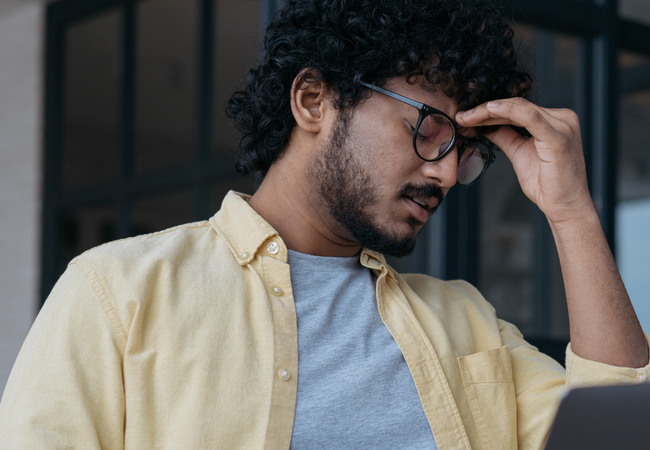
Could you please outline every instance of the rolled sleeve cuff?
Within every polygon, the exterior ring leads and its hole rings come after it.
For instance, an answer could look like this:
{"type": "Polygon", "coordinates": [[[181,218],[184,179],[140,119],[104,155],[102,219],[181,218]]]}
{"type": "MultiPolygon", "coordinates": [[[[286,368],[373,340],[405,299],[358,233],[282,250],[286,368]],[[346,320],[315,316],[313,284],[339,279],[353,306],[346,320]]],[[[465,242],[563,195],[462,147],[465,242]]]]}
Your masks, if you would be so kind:
{"type": "MultiPolygon", "coordinates": [[[[650,377],[650,364],[640,368],[633,368],[619,367],[585,359],[573,353],[570,342],[566,351],[566,387],[571,388],[600,385],[647,383],[650,377]]],[[[645,333],[646,341],[650,343],[650,336],[645,333]]]]}

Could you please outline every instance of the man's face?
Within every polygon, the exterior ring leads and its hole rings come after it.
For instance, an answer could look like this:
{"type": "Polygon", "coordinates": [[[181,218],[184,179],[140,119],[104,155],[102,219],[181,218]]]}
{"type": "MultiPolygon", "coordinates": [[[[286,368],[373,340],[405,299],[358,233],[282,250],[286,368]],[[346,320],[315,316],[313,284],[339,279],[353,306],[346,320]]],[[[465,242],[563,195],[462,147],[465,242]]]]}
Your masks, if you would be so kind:
{"type": "MultiPolygon", "coordinates": [[[[440,203],[450,187],[456,183],[457,154],[455,150],[437,162],[425,162],[416,155],[412,146],[413,129],[418,119],[418,109],[379,94],[374,95],[352,111],[341,112],[330,133],[329,137],[311,163],[309,173],[323,207],[338,225],[340,234],[370,249],[393,256],[405,256],[413,250],[417,233],[440,203]]],[[[453,117],[456,111],[456,104],[444,94],[423,89],[419,84],[409,85],[402,79],[396,79],[385,85],[387,89],[443,110],[453,117]]]]}

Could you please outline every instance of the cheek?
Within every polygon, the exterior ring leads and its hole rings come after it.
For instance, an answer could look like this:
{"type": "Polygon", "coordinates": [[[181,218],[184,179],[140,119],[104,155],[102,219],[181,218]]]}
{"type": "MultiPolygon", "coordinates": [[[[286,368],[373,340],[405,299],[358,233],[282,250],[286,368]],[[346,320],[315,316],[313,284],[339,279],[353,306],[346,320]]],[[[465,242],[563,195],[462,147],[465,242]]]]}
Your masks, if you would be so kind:
{"type": "Polygon", "coordinates": [[[394,190],[401,187],[405,181],[413,178],[413,173],[417,171],[422,163],[413,150],[412,141],[412,136],[405,132],[404,124],[388,120],[360,120],[354,124],[349,135],[348,143],[355,159],[365,167],[367,173],[371,174],[377,188],[381,186],[383,190],[394,190]]]}
{"type": "Polygon", "coordinates": [[[374,161],[378,164],[387,164],[397,168],[395,165],[403,166],[412,162],[412,156],[416,156],[412,149],[412,143],[408,137],[400,130],[393,126],[388,125],[383,127],[379,126],[373,126],[364,133],[366,146],[368,150],[368,158],[374,161]]]}

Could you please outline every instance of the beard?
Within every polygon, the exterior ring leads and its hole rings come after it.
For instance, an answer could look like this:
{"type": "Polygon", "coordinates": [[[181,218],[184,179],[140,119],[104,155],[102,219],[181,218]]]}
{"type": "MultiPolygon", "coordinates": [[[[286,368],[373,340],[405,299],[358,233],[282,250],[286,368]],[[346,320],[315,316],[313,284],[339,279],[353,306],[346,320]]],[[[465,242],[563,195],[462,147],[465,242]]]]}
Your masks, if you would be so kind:
{"type": "MultiPolygon", "coordinates": [[[[340,111],[329,140],[310,164],[309,174],[314,182],[322,205],[333,219],[352,235],[355,242],[371,250],[387,255],[399,257],[409,255],[415,248],[417,234],[423,223],[410,216],[407,221],[410,232],[400,235],[395,231],[381,226],[368,211],[377,201],[375,193],[383,191],[380,181],[369,172],[354,155],[359,154],[355,149],[360,148],[350,134],[351,111],[340,111]]],[[[419,184],[407,183],[401,189],[400,196],[427,198],[434,197],[438,199],[438,207],[444,196],[442,189],[432,184],[424,183],[419,184]]],[[[437,206],[428,212],[432,215],[437,206]]]]}

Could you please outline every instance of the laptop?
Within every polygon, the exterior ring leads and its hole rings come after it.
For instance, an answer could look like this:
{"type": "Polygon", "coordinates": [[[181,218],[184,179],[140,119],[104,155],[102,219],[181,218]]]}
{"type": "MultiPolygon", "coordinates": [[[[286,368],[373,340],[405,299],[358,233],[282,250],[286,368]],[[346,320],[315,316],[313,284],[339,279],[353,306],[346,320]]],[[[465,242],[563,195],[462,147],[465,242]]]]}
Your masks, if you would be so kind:
{"type": "Polygon", "coordinates": [[[580,388],[570,391],[562,401],[555,418],[546,443],[545,450],[575,450],[580,449],[599,450],[626,449],[624,450],[650,449],[650,384],[580,388]]]}

